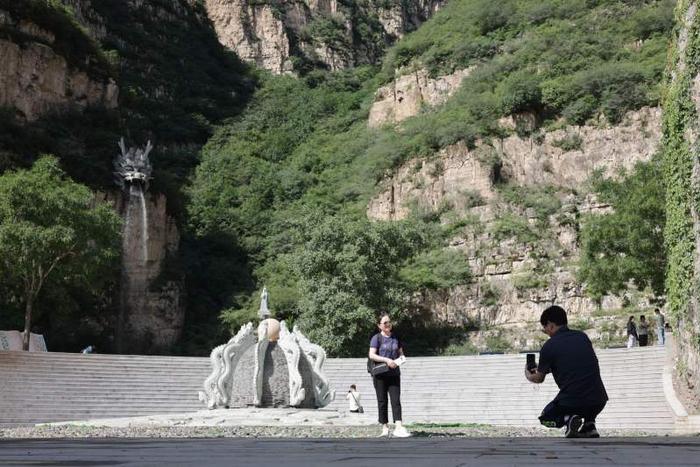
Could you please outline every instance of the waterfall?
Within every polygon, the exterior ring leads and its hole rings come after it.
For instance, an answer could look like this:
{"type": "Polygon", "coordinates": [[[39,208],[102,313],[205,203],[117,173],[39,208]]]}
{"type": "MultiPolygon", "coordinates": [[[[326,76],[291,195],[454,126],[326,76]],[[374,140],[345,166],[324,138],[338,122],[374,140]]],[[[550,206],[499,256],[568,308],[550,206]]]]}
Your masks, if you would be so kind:
{"type": "Polygon", "coordinates": [[[132,185],[129,189],[129,197],[126,211],[125,216],[125,220],[123,230],[123,236],[122,240],[123,246],[123,251],[126,252],[128,251],[132,241],[131,241],[133,225],[132,215],[133,211],[133,204],[131,200],[134,195],[134,186],[132,185]]]}
{"type": "Polygon", "coordinates": [[[144,265],[148,260],[148,216],[144,193],[140,187],[139,192],[141,208],[141,239],[143,259],[144,265]]]}
{"type": "Polygon", "coordinates": [[[144,311],[153,264],[149,264],[149,228],[148,209],[145,196],[151,178],[152,168],[148,156],[153,147],[149,140],[145,148],[127,148],[123,138],[119,142],[120,154],[114,159],[115,181],[123,190],[125,203],[122,248],[122,269],[120,291],[120,304],[116,335],[116,347],[118,352],[122,352],[135,331],[132,320],[144,311]]]}
{"type": "Polygon", "coordinates": [[[135,183],[130,185],[129,190],[129,194],[125,217],[123,236],[123,248],[129,257],[134,253],[138,254],[141,258],[143,265],[148,261],[148,215],[146,202],[144,192],[140,185],[135,183]],[[141,216],[137,221],[134,216],[141,216]],[[137,208],[141,213],[136,215],[137,208]]]}

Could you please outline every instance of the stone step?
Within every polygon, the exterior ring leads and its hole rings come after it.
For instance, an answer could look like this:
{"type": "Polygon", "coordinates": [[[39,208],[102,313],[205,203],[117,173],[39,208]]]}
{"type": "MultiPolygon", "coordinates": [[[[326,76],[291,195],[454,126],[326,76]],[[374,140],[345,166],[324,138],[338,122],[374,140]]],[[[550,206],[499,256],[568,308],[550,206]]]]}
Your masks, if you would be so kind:
{"type": "MultiPolygon", "coordinates": [[[[204,408],[196,397],[211,369],[209,358],[167,357],[49,353],[0,352],[0,424],[103,418],[196,411],[204,408]]],[[[543,385],[533,385],[523,381],[524,354],[453,357],[412,357],[402,371],[402,400],[407,420],[483,423],[524,426],[537,425],[537,416],[543,406],[558,391],[550,377],[543,385]]],[[[653,348],[602,350],[598,352],[603,378],[612,399],[599,419],[601,426],[632,427],[653,427],[670,430],[675,422],[663,395],[662,374],[665,362],[664,348],[653,348]],[[639,368],[644,368],[644,376],[639,375],[639,368]]],[[[327,377],[337,391],[337,399],[328,407],[343,410],[348,406],[344,399],[345,389],[352,383],[358,384],[367,415],[376,416],[376,402],[370,376],[366,372],[366,358],[352,359],[327,359],[324,368],[327,377]]]]}

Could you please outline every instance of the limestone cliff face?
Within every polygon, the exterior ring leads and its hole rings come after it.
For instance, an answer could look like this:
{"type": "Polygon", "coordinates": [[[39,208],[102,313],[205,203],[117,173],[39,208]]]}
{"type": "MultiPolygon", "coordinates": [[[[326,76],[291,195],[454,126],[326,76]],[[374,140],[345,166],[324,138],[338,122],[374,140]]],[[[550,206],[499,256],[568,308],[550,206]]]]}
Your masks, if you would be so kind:
{"type": "Polygon", "coordinates": [[[540,141],[513,135],[491,144],[480,143],[471,151],[463,142],[444,149],[436,161],[412,161],[399,168],[396,174],[386,182],[386,189],[369,203],[368,215],[371,219],[386,220],[399,220],[407,217],[411,204],[416,201],[428,208],[436,208],[445,201],[459,204],[465,191],[476,192],[487,201],[494,197],[494,178],[497,174],[518,185],[550,185],[573,189],[578,187],[588,179],[596,169],[602,169],[611,174],[618,168],[630,169],[638,161],[649,160],[657,149],[660,140],[661,113],[659,108],[645,108],[628,114],[619,125],[603,127],[586,126],[566,128],[546,133],[540,141]],[[565,143],[576,140],[576,148],[567,148],[565,143]],[[493,172],[497,167],[499,174],[493,172]]]}
{"type": "MultiPolygon", "coordinates": [[[[436,212],[446,205],[467,222],[454,236],[449,247],[463,252],[468,259],[473,280],[470,284],[455,287],[447,291],[427,293],[416,299],[417,306],[430,310],[439,320],[461,325],[477,322],[483,325],[517,325],[536,320],[545,305],[555,303],[562,305],[574,316],[589,316],[599,307],[585,295],[581,285],[575,279],[573,266],[578,255],[576,220],[581,213],[604,212],[610,208],[597,202],[592,196],[578,194],[595,169],[613,176],[619,168],[630,168],[638,161],[648,161],[657,150],[661,137],[661,114],[659,108],[645,108],[627,115],[619,125],[567,127],[535,137],[525,138],[513,135],[493,143],[479,142],[473,150],[462,143],[445,148],[434,161],[410,161],[398,169],[392,178],[385,180],[385,190],[369,202],[367,212],[368,218],[378,220],[399,220],[407,218],[413,208],[436,212]],[[512,185],[524,187],[554,187],[561,206],[557,213],[549,216],[544,227],[534,211],[511,205],[502,199],[495,181],[505,179],[512,185]],[[542,234],[538,242],[520,241],[516,238],[496,239],[492,228],[500,218],[514,214],[542,234]],[[576,144],[572,148],[570,141],[575,137],[576,144]]],[[[621,308],[621,301],[614,297],[605,297],[602,304],[604,309],[621,308]]],[[[505,119],[502,124],[512,127],[512,121],[505,119]]]]}
{"type": "Polygon", "coordinates": [[[375,101],[370,108],[369,127],[378,127],[386,124],[397,123],[418,114],[424,105],[435,106],[444,103],[459,87],[463,78],[469,75],[470,69],[458,70],[450,75],[434,78],[430,78],[426,70],[423,69],[397,77],[393,82],[378,89],[375,95],[375,101]]]}
{"type": "Polygon", "coordinates": [[[43,30],[34,24],[12,18],[9,13],[0,10],[0,26],[18,31],[24,35],[36,40],[26,40],[20,43],[5,39],[0,40],[0,84],[0,106],[13,108],[19,117],[28,121],[35,120],[50,111],[67,107],[85,108],[90,105],[101,105],[108,108],[116,108],[118,101],[118,88],[113,79],[97,79],[89,76],[86,72],[70,66],[65,57],[57,54],[51,46],[55,39],[52,32],[43,30]]]}
{"type": "Polygon", "coordinates": [[[208,13],[214,25],[221,44],[233,50],[245,61],[252,62],[263,68],[278,74],[293,71],[290,50],[290,42],[283,22],[272,5],[264,4],[257,4],[249,5],[246,0],[207,0],[206,5],[208,13]]]}
{"type": "Polygon", "coordinates": [[[357,2],[349,6],[337,0],[276,0],[251,2],[247,0],[205,0],[207,10],[221,43],[236,52],[242,59],[278,74],[294,72],[302,62],[324,66],[332,70],[360,64],[375,63],[380,59],[385,47],[408,31],[413,30],[434,13],[447,0],[414,0],[406,2],[387,2],[376,0],[357,2]]]}

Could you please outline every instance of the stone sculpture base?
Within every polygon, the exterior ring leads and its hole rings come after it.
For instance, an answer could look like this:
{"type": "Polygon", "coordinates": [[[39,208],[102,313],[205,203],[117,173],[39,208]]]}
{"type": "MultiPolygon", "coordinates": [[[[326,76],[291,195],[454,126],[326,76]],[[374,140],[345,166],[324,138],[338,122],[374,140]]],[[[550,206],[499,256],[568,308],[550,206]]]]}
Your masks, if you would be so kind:
{"type": "MultiPolygon", "coordinates": [[[[16,331],[0,331],[0,350],[11,351],[22,351],[23,337],[24,332],[16,331]]],[[[46,344],[43,335],[31,333],[30,336],[29,351],[34,352],[47,352],[46,344]]]]}

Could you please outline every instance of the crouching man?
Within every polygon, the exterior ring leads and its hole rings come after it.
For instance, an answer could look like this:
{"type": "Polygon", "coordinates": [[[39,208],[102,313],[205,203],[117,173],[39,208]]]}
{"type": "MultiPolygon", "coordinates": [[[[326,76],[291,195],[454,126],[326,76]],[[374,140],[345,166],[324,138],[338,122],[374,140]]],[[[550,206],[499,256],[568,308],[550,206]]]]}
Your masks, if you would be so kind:
{"type": "Polygon", "coordinates": [[[550,337],[543,346],[540,352],[540,360],[537,369],[525,370],[525,377],[532,383],[543,383],[546,375],[551,372],[560,391],[554,399],[544,409],[538,420],[547,427],[566,427],[565,436],[569,438],[595,438],[599,437],[595,424],[596,417],[605,407],[608,397],[600,375],[599,364],[591,342],[584,332],[568,329],[566,312],[557,305],[548,307],[542,314],[540,320],[543,332],[550,337]]]}

